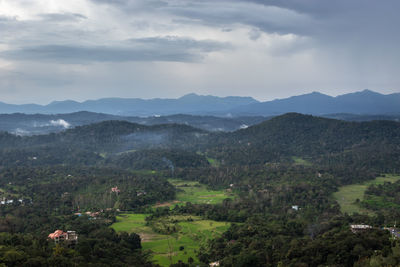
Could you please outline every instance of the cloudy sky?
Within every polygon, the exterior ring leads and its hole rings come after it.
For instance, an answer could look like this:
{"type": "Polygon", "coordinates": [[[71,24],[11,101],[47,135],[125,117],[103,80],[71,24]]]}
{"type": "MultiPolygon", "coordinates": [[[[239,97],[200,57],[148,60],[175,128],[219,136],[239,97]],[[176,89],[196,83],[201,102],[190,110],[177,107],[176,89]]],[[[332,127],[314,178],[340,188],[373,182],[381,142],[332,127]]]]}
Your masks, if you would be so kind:
{"type": "Polygon", "coordinates": [[[0,0],[0,101],[12,103],[48,103],[54,100],[74,99],[79,101],[107,97],[175,98],[191,92],[221,96],[235,95],[252,96],[259,100],[268,100],[317,91],[331,95],[335,95],[362,90],[366,88],[383,93],[400,92],[400,33],[399,0],[151,0],[0,0]]]}

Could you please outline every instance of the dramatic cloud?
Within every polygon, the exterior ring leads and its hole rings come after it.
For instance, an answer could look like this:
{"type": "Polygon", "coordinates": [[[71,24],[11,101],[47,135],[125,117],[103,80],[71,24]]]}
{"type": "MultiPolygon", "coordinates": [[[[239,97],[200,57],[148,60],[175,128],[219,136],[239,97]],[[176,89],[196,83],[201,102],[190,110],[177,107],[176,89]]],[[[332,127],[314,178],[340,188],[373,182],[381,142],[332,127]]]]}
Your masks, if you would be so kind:
{"type": "Polygon", "coordinates": [[[373,0],[148,0],[84,0],[68,1],[46,0],[34,1],[14,0],[0,2],[0,101],[20,103],[33,102],[45,103],[55,99],[71,99],[82,100],[108,96],[131,97],[177,97],[190,92],[219,95],[250,95],[263,100],[315,91],[319,91],[333,95],[367,88],[385,93],[398,92],[400,83],[399,71],[400,63],[400,36],[397,32],[400,25],[398,13],[400,2],[396,0],[377,1],[373,0]]]}
{"type": "Polygon", "coordinates": [[[95,61],[123,62],[130,61],[151,61],[188,62],[200,60],[204,52],[210,52],[220,50],[230,46],[226,44],[213,41],[198,41],[188,38],[166,37],[152,37],[150,38],[139,38],[129,40],[129,45],[121,46],[78,46],[56,45],[46,45],[34,47],[25,47],[15,50],[8,50],[0,54],[0,55],[7,59],[24,60],[52,61],[57,63],[85,63],[95,61]]]}

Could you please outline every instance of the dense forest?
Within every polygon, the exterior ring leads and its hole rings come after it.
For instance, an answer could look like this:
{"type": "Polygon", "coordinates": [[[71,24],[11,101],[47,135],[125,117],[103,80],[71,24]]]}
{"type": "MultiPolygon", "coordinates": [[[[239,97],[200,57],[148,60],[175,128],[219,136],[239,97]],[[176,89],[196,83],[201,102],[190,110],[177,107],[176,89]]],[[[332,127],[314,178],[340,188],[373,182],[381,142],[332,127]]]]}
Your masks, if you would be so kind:
{"type": "Polygon", "coordinates": [[[0,244],[0,265],[11,266],[154,266],[158,264],[151,259],[151,251],[143,250],[141,237],[136,233],[116,232],[110,227],[121,212],[148,213],[146,220],[149,226],[165,221],[166,216],[187,215],[231,223],[230,228],[219,237],[210,240],[197,251],[197,261],[179,262],[173,266],[207,266],[213,261],[222,266],[398,266],[400,262],[400,243],[384,227],[393,225],[400,221],[400,182],[368,186],[364,198],[356,204],[373,212],[369,214],[345,214],[332,195],[342,186],[369,181],[385,173],[400,174],[400,123],[392,121],[349,122],[290,113],[235,132],[209,132],[184,125],[175,124],[147,126],[121,121],[109,121],[73,128],[62,132],[35,136],[16,136],[6,132],[0,133],[0,244]],[[180,190],[171,184],[170,178],[178,178],[184,181],[196,181],[214,190],[227,190],[236,196],[215,204],[185,202],[180,205],[154,207],[158,204],[175,199],[180,190]],[[67,242],[58,243],[48,239],[48,235],[58,229],[76,231],[79,235],[79,242],[71,245],[67,242]],[[352,233],[350,224],[371,225],[371,230],[352,233]]]}

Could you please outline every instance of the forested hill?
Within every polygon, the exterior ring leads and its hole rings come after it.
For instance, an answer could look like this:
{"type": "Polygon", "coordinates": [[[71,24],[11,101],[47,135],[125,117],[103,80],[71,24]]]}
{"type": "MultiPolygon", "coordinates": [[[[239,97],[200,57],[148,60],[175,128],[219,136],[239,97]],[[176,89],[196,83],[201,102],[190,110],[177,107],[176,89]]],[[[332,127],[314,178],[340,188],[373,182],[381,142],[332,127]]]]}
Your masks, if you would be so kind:
{"type": "Polygon", "coordinates": [[[194,140],[204,135],[208,132],[185,125],[171,124],[148,126],[122,121],[105,121],[103,122],[81,126],[58,133],[54,133],[46,135],[28,136],[24,137],[12,135],[4,132],[0,134],[0,148],[14,149],[17,148],[32,148],[36,146],[51,145],[49,146],[66,147],[84,149],[97,152],[121,152],[134,149],[142,149],[156,147],[172,148],[192,146],[194,140]]]}
{"type": "Polygon", "coordinates": [[[349,122],[293,113],[289,113],[274,118],[257,125],[230,133],[212,133],[185,125],[171,124],[148,126],[122,121],[107,121],[78,127],[54,134],[26,137],[20,137],[5,133],[0,134],[0,148],[14,151],[20,149],[33,151],[50,147],[54,150],[63,150],[85,151],[85,153],[111,153],[129,152],[150,149],[176,149],[202,153],[212,158],[218,159],[221,163],[238,165],[261,164],[272,162],[291,161],[293,157],[309,158],[322,164],[337,164],[345,162],[347,164],[376,164],[390,168],[396,165],[400,154],[400,123],[391,121],[349,122]]]}
{"type": "Polygon", "coordinates": [[[272,144],[279,145],[305,152],[319,152],[328,151],[330,152],[339,151],[354,145],[361,145],[364,143],[372,144],[370,143],[381,142],[400,143],[400,123],[391,121],[353,122],[349,122],[306,115],[295,113],[288,113],[257,125],[241,130],[235,132],[230,136],[234,140],[238,139],[243,142],[251,142],[258,145],[272,144]]]}
{"type": "MultiPolygon", "coordinates": [[[[375,153],[399,153],[400,149],[400,123],[392,121],[349,122],[306,115],[295,113],[289,113],[274,118],[257,125],[229,134],[218,135],[214,141],[216,148],[209,151],[218,157],[220,157],[229,162],[263,163],[273,161],[279,161],[283,158],[289,158],[293,156],[306,157],[313,157],[314,159],[325,160],[321,157],[347,157],[353,153],[365,152],[375,150],[375,153]]],[[[372,158],[375,155],[368,155],[372,158]]]]}

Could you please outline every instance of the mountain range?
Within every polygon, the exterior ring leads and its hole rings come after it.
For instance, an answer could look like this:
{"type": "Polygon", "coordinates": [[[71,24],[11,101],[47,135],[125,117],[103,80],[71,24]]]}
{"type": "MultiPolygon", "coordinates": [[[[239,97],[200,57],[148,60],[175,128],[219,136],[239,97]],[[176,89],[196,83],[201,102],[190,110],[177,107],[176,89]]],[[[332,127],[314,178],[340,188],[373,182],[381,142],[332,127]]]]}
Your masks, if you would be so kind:
{"type": "Polygon", "coordinates": [[[69,113],[81,111],[88,111],[93,112],[127,116],[152,116],[161,115],[184,114],[201,114],[222,113],[233,108],[259,102],[250,97],[236,97],[232,96],[228,97],[203,96],[194,94],[189,94],[177,99],[148,99],[150,100],[135,98],[106,98],[95,100],[88,100],[80,103],[72,100],[60,101],[54,101],[47,105],[28,104],[20,105],[7,104],[0,102],[0,113],[17,113],[15,112],[30,114],[38,113],[45,114],[52,114],[69,113]]]}
{"type": "Polygon", "coordinates": [[[386,95],[368,90],[341,95],[334,97],[317,92],[264,102],[260,102],[250,97],[237,97],[233,96],[225,97],[218,97],[209,95],[205,96],[193,94],[186,95],[177,99],[148,99],[148,100],[136,98],[106,98],[95,100],[89,100],[82,102],[78,102],[70,100],[62,101],[55,101],[47,105],[27,104],[20,105],[8,104],[0,102],[0,113],[20,113],[33,114],[37,113],[46,114],[61,114],[85,111],[125,116],[163,116],[175,114],[210,115],[223,117],[238,116],[273,116],[290,112],[296,112],[305,114],[320,115],[344,113],[353,114],[400,114],[400,93],[395,93],[386,95]]]}
{"type": "Polygon", "coordinates": [[[254,103],[234,108],[230,112],[235,115],[239,114],[244,115],[277,115],[292,112],[296,112],[306,114],[319,115],[339,113],[360,114],[396,114],[400,113],[400,93],[395,93],[386,95],[368,90],[364,90],[364,91],[341,95],[334,97],[317,92],[281,99],[266,102],[254,103]]]}

